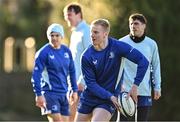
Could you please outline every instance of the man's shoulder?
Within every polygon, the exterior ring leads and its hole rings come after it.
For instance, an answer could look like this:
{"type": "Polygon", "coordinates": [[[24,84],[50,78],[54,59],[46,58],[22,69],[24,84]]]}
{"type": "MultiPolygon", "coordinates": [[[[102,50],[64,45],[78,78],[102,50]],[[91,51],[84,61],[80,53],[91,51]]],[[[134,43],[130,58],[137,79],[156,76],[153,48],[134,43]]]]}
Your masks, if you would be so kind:
{"type": "Polygon", "coordinates": [[[82,20],[76,28],[78,30],[84,31],[85,30],[90,30],[90,26],[85,22],[87,21],[82,20]]]}
{"type": "Polygon", "coordinates": [[[78,35],[85,36],[83,35],[88,35],[89,34],[90,36],[90,27],[87,23],[83,22],[80,22],[77,26],[72,32],[74,34],[76,34],[76,36],[78,35]]]}
{"type": "Polygon", "coordinates": [[[153,45],[157,45],[156,41],[153,39],[147,36],[145,38],[146,43],[153,45]]]}
{"type": "Polygon", "coordinates": [[[117,43],[118,41],[119,40],[113,37],[109,37],[108,39],[110,43],[117,43]]]}
{"type": "Polygon", "coordinates": [[[90,55],[93,51],[93,47],[91,43],[84,51],[83,54],[83,56],[90,56],[90,55]]]}
{"type": "Polygon", "coordinates": [[[121,41],[115,38],[110,37],[109,40],[110,44],[113,46],[120,45],[124,45],[125,43],[125,45],[127,44],[123,41],[121,41]]]}
{"type": "Polygon", "coordinates": [[[119,37],[119,41],[124,41],[130,39],[130,36],[128,35],[124,36],[120,38],[119,37]]]}
{"type": "Polygon", "coordinates": [[[65,44],[61,44],[61,47],[64,49],[70,50],[69,49],[65,44]]]}
{"type": "Polygon", "coordinates": [[[44,55],[43,56],[47,54],[45,53],[48,53],[50,49],[49,47],[50,47],[49,43],[46,44],[42,47],[36,52],[35,57],[39,57],[40,55],[44,55]]]}
{"type": "Polygon", "coordinates": [[[63,44],[61,46],[62,50],[66,52],[71,53],[71,52],[70,48],[67,48],[69,47],[63,44]]]}
{"type": "Polygon", "coordinates": [[[155,42],[155,40],[148,36],[145,36],[145,39],[149,41],[155,42]]]}

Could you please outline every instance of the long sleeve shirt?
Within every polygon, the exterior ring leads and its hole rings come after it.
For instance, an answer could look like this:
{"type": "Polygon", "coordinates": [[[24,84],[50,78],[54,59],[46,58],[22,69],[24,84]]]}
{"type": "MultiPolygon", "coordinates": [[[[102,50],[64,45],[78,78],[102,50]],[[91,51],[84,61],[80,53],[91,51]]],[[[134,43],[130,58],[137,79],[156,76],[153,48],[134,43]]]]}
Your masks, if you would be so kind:
{"type": "MultiPolygon", "coordinates": [[[[154,86],[154,90],[161,91],[161,81],[160,64],[160,60],[159,56],[158,49],[156,42],[150,38],[146,36],[145,35],[145,39],[142,42],[136,43],[131,39],[129,35],[126,36],[120,39],[120,41],[127,43],[133,47],[137,49],[146,57],[150,64],[148,67],[147,71],[144,77],[142,82],[141,83],[138,88],[138,95],[143,96],[151,96],[151,80],[153,76],[154,86]],[[151,66],[152,68],[152,77],[151,74],[151,66]]],[[[130,61],[126,59],[125,58],[124,69],[124,82],[123,84],[126,91],[129,91],[133,83],[133,80],[136,75],[136,73],[137,65],[130,61]]]]}
{"type": "MultiPolygon", "coordinates": [[[[88,101],[92,101],[96,99],[97,98],[103,100],[110,100],[111,96],[116,94],[120,91],[120,86],[122,85],[118,85],[119,87],[115,88],[118,82],[120,83],[122,82],[117,81],[118,73],[119,73],[119,69],[121,65],[121,61],[122,57],[128,58],[130,60],[134,62],[138,65],[136,76],[134,79],[134,84],[139,85],[143,78],[146,72],[149,63],[148,62],[146,58],[137,50],[129,45],[125,43],[109,37],[108,42],[108,46],[104,49],[100,51],[95,50],[93,46],[91,46],[86,50],[82,56],[82,61],[81,59],[82,67],[82,71],[85,82],[87,86],[87,87],[83,93],[82,97],[88,102],[88,101]]],[[[122,76],[120,80],[122,81],[122,76]]]]}
{"type": "Polygon", "coordinates": [[[34,93],[35,91],[36,96],[40,96],[41,95],[45,92],[54,92],[62,94],[66,94],[66,93],[68,90],[67,76],[70,75],[70,79],[72,88],[75,93],[77,91],[77,87],[76,80],[74,64],[70,50],[65,46],[63,44],[59,49],[55,49],[49,44],[47,44],[44,46],[36,53],[35,58],[35,63],[34,70],[33,70],[31,82],[32,82],[34,93]]]}

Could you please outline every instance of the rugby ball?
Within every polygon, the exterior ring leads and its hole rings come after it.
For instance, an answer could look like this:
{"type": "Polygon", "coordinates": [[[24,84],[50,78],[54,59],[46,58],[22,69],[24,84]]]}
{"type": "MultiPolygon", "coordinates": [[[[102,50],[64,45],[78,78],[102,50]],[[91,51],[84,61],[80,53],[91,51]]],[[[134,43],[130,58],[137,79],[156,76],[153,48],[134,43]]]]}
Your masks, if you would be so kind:
{"type": "Polygon", "coordinates": [[[127,117],[131,117],[134,116],[134,115],[136,111],[136,105],[134,101],[131,96],[127,99],[128,92],[122,92],[118,98],[118,101],[121,106],[120,111],[123,115],[127,117]]]}

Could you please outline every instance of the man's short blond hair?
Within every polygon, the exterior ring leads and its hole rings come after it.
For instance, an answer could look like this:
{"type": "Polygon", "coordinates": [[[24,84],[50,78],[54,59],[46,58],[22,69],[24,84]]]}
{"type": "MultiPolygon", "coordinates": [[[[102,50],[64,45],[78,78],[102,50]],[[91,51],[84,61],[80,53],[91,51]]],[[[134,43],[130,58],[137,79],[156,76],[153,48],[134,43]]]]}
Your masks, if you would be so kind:
{"type": "Polygon", "coordinates": [[[103,27],[105,31],[109,33],[110,31],[110,24],[108,20],[106,19],[97,19],[91,22],[91,26],[94,25],[99,25],[103,27]]]}

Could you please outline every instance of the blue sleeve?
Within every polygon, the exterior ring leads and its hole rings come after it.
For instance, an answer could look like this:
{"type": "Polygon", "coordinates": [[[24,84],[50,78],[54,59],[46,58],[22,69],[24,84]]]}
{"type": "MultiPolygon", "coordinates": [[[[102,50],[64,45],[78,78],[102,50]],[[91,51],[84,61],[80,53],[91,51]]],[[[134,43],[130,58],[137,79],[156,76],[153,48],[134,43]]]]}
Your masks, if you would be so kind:
{"type": "Polygon", "coordinates": [[[35,58],[35,64],[32,74],[31,82],[33,87],[33,91],[34,91],[36,96],[40,96],[42,95],[41,92],[41,83],[42,73],[44,69],[45,65],[45,60],[46,56],[42,54],[39,54],[39,52],[37,52],[35,58]]]}
{"type": "Polygon", "coordinates": [[[138,87],[139,85],[142,81],[145,75],[148,68],[149,62],[143,54],[136,49],[131,46],[128,44],[124,42],[115,42],[117,43],[120,55],[128,59],[136,64],[137,64],[137,70],[136,77],[134,79],[134,85],[135,83],[138,87]]]}
{"type": "Polygon", "coordinates": [[[97,84],[96,79],[95,73],[93,69],[93,66],[89,63],[87,58],[84,56],[83,55],[81,60],[82,66],[82,71],[85,82],[87,86],[87,89],[91,91],[93,94],[102,99],[110,99],[111,96],[113,96],[110,92],[106,90],[99,85],[97,84]]]}
{"type": "Polygon", "coordinates": [[[90,32],[90,28],[88,27],[87,28],[86,27],[84,31],[83,35],[84,33],[82,40],[84,48],[85,50],[91,43],[90,32]]]}
{"type": "MultiPolygon", "coordinates": [[[[85,27],[83,31],[82,42],[83,48],[82,46],[83,50],[83,51],[87,48],[88,48],[91,43],[90,32],[90,27],[88,26],[86,27],[85,27]]],[[[85,85],[85,82],[82,77],[81,67],[80,64],[75,67],[77,67],[76,70],[79,77],[77,80],[79,81],[77,81],[79,85],[79,83],[80,83],[84,85],[85,85]]],[[[78,53],[82,53],[80,55],[83,53],[81,52],[78,53]]]]}
{"type": "Polygon", "coordinates": [[[73,92],[77,92],[78,90],[76,79],[75,68],[74,63],[71,52],[69,50],[70,59],[69,72],[71,85],[73,92]]]}
{"type": "Polygon", "coordinates": [[[148,67],[149,63],[148,61],[143,54],[138,51],[137,49],[133,48],[125,57],[131,61],[137,64],[137,70],[136,77],[134,79],[134,85],[135,83],[138,87],[139,85],[142,81],[144,77],[148,67]]]}
{"type": "Polygon", "coordinates": [[[155,43],[153,52],[152,61],[152,63],[151,61],[153,72],[152,70],[153,75],[152,73],[153,76],[154,90],[159,91],[160,93],[161,89],[161,77],[160,64],[160,60],[158,48],[157,44],[155,43]]]}

